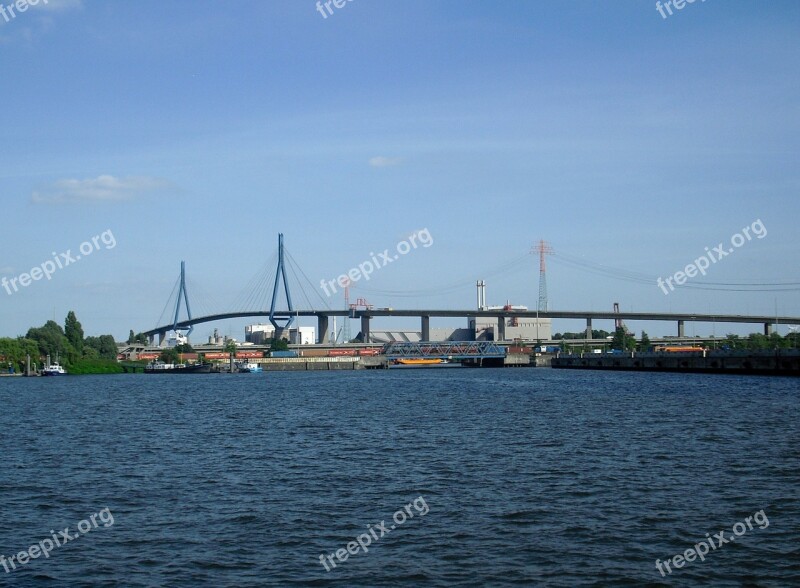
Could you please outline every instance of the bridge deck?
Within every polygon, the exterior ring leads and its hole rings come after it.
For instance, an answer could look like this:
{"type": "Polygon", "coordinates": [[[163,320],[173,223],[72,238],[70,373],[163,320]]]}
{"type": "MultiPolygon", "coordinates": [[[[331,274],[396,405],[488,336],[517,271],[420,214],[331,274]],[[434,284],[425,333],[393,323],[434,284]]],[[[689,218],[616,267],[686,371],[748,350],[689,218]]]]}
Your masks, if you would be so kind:
{"type": "MultiPolygon", "coordinates": [[[[468,318],[478,317],[489,318],[513,317],[522,318],[562,319],[586,320],[595,319],[601,320],[662,321],[707,322],[758,324],[800,324],[800,317],[784,316],[705,314],[645,312],[581,311],[544,311],[482,310],[469,309],[465,310],[407,309],[331,310],[296,310],[289,312],[276,312],[275,316],[285,318],[314,316],[319,317],[348,316],[353,319],[385,317],[413,317],[468,318]]],[[[266,317],[270,316],[270,311],[250,311],[246,312],[219,313],[177,322],[177,329],[187,329],[197,324],[239,318],[266,317]]],[[[168,332],[173,329],[173,324],[168,324],[144,332],[144,336],[152,336],[168,332]]]]}

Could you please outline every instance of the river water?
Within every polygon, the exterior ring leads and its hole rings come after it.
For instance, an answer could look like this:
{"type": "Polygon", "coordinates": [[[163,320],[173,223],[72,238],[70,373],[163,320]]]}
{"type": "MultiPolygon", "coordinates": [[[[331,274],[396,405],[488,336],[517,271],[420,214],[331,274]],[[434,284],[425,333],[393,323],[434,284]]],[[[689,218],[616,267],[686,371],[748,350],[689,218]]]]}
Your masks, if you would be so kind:
{"type": "Polygon", "coordinates": [[[716,375],[587,372],[540,369],[460,369],[456,368],[318,373],[93,376],[56,378],[5,378],[0,381],[0,552],[10,572],[0,566],[0,586],[644,586],[800,586],[800,386],[797,379],[716,375]],[[733,540],[715,547],[707,555],[660,573],[657,566],[721,531],[733,540]]]}

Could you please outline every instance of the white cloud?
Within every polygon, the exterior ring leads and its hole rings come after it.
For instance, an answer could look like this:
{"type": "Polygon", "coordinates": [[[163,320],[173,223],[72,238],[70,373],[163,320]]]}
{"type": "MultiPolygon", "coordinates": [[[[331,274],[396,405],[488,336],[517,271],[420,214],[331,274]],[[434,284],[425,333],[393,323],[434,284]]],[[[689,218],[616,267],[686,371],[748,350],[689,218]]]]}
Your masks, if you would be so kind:
{"type": "Polygon", "coordinates": [[[165,188],[169,185],[165,180],[148,177],[133,177],[119,178],[108,175],[103,175],[96,178],[80,180],[74,179],[62,179],[39,191],[34,191],[31,198],[34,203],[61,203],[84,202],[115,201],[129,200],[145,193],[156,191],[165,188]]]}
{"type": "Polygon", "coordinates": [[[398,165],[402,163],[402,158],[394,158],[382,156],[377,156],[369,159],[369,165],[373,167],[387,167],[394,166],[398,165]]]}

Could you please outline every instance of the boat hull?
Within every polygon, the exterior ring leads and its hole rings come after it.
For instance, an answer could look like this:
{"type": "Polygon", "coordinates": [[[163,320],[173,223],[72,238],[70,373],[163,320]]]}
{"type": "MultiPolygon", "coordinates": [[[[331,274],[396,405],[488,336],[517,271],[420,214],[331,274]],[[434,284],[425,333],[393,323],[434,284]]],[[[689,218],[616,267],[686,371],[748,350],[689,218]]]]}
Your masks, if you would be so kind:
{"type": "Polygon", "coordinates": [[[400,365],[417,366],[421,366],[438,365],[444,363],[443,359],[433,358],[410,358],[406,359],[397,359],[396,363],[400,365]]]}
{"type": "Polygon", "coordinates": [[[161,369],[145,368],[144,373],[149,374],[174,374],[178,373],[183,374],[187,374],[210,373],[211,369],[211,364],[199,364],[190,366],[180,367],[163,368],[161,369]]]}
{"type": "Polygon", "coordinates": [[[253,363],[240,363],[236,365],[238,373],[260,373],[264,370],[262,368],[259,364],[253,363]]]}

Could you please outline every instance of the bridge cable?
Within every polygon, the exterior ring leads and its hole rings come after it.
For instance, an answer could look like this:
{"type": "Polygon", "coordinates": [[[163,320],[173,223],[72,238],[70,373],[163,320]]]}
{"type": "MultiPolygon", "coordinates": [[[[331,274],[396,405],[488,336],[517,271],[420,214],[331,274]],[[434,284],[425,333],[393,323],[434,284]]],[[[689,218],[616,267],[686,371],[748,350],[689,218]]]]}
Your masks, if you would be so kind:
{"type": "Polygon", "coordinates": [[[160,327],[163,323],[167,310],[172,308],[175,304],[171,304],[180,284],[180,277],[179,275],[168,298],[164,308],[154,327],[155,328],[160,327]]]}
{"type": "MultiPolygon", "coordinates": [[[[432,288],[416,290],[386,290],[366,288],[359,284],[359,290],[368,293],[398,297],[406,297],[435,296],[443,295],[461,290],[475,283],[475,278],[469,278],[449,283],[445,285],[432,288]]],[[[473,273],[484,278],[489,278],[512,273],[514,269],[522,269],[529,264],[529,254],[524,254],[502,265],[489,269],[473,273]]]]}
{"type": "Polygon", "coordinates": [[[266,310],[264,306],[259,304],[259,297],[266,296],[267,284],[274,279],[274,270],[277,264],[277,253],[273,253],[272,257],[259,268],[244,287],[236,296],[231,306],[235,312],[261,311],[266,310]]]}
{"type": "MultiPolygon", "coordinates": [[[[315,292],[320,299],[323,306],[330,311],[330,307],[327,302],[318,291],[316,286],[311,281],[291,254],[285,247],[284,252],[290,262],[290,266],[293,271],[296,270],[300,272],[313,291],[315,292]]],[[[306,296],[306,299],[309,304],[309,309],[313,310],[314,306],[306,296]]],[[[301,291],[305,295],[305,291],[300,284],[301,291]]]]}
{"type": "Polygon", "coordinates": [[[195,316],[210,316],[222,312],[224,308],[215,297],[208,292],[197,282],[187,277],[187,284],[191,293],[190,297],[195,316]]]}

